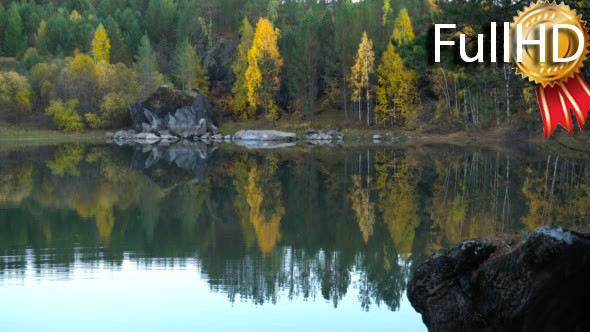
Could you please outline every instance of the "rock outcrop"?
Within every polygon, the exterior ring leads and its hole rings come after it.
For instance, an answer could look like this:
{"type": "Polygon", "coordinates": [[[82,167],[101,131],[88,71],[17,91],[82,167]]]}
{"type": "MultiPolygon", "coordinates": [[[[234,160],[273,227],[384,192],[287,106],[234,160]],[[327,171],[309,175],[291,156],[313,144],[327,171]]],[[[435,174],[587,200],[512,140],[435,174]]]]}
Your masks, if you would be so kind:
{"type": "Polygon", "coordinates": [[[134,132],[129,130],[116,132],[114,136],[115,141],[128,139],[144,141],[146,134],[150,134],[168,140],[172,140],[171,136],[184,139],[197,139],[204,136],[219,135],[220,131],[211,121],[211,107],[204,96],[199,90],[183,91],[174,89],[167,86],[161,86],[146,100],[129,106],[129,112],[134,132]]]}
{"type": "Polygon", "coordinates": [[[324,131],[320,131],[312,129],[308,129],[306,132],[307,136],[306,137],[307,142],[312,145],[332,143],[330,142],[336,142],[340,143],[344,140],[344,135],[340,131],[333,129],[328,130],[324,131]]]}
{"type": "Polygon", "coordinates": [[[289,142],[297,140],[297,134],[293,133],[286,132],[274,130],[240,130],[234,135],[234,139],[238,140],[251,141],[274,141],[289,142]]]}
{"type": "Polygon", "coordinates": [[[590,282],[590,237],[558,228],[542,227],[531,233],[524,243],[515,249],[503,242],[479,241],[467,241],[447,250],[436,252],[413,275],[408,285],[408,298],[416,310],[422,314],[424,321],[430,331],[590,331],[590,282]]]}

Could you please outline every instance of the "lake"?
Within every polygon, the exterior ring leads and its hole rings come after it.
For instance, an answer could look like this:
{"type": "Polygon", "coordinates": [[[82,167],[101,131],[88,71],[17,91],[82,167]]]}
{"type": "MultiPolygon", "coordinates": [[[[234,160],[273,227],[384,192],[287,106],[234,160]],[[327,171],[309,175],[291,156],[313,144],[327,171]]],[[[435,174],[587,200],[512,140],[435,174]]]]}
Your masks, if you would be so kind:
{"type": "Polygon", "coordinates": [[[173,146],[122,146],[93,142],[39,145],[0,142],[0,331],[239,331],[423,331],[427,329],[406,298],[405,289],[410,274],[433,252],[471,238],[523,237],[538,226],[550,224],[573,228],[590,224],[590,166],[585,155],[565,155],[547,151],[545,147],[465,148],[446,146],[401,146],[382,144],[349,147],[299,146],[281,149],[250,150],[231,144],[180,143],[173,146]]]}

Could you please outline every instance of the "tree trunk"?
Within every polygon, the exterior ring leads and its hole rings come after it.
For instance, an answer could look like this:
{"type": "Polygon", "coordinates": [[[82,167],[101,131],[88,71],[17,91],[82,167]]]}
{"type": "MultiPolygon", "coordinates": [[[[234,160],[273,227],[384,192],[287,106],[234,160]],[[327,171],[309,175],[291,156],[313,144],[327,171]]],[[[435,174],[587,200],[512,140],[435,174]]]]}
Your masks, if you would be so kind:
{"type": "Polygon", "coordinates": [[[507,120],[510,121],[510,91],[509,70],[506,69],[507,65],[505,63],[503,67],[504,72],[505,86],[506,100],[506,104],[507,120]]]}
{"type": "Polygon", "coordinates": [[[370,96],[369,85],[367,85],[366,93],[367,103],[367,126],[370,126],[370,96]]]}

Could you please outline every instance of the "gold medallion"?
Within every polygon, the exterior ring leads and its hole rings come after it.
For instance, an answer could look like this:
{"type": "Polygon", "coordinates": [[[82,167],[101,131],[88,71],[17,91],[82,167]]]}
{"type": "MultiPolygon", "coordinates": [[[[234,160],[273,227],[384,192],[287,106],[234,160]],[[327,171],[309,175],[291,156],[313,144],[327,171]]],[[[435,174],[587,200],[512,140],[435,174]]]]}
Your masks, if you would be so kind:
{"type": "Polygon", "coordinates": [[[553,87],[556,83],[565,82],[579,72],[588,54],[589,37],[586,24],[576,12],[563,3],[559,4],[539,0],[537,3],[532,3],[519,12],[511,26],[510,32],[511,48],[510,56],[517,73],[523,77],[544,87],[548,86],[553,87]],[[517,23],[522,25],[522,40],[540,40],[541,24],[545,26],[544,34],[545,40],[545,61],[541,62],[541,53],[539,45],[524,45],[522,53],[522,62],[517,61],[516,43],[517,23]],[[553,40],[553,27],[558,24],[567,24],[578,28],[583,34],[583,40],[579,40],[577,34],[568,29],[558,29],[558,40],[553,40]],[[554,62],[554,43],[557,43],[558,56],[563,59],[569,58],[576,54],[580,43],[584,43],[582,54],[570,62],[554,62]]]}

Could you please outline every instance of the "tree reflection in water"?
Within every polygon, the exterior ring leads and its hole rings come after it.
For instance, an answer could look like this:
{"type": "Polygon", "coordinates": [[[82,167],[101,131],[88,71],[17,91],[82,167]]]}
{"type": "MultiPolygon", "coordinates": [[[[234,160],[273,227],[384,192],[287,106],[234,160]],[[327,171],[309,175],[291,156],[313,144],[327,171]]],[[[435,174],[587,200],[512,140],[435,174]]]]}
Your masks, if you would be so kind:
{"type": "Polygon", "coordinates": [[[590,210],[590,171],[585,161],[566,156],[441,148],[399,149],[379,147],[347,149],[303,148],[253,152],[226,145],[216,151],[210,146],[190,144],[179,147],[121,147],[97,145],[68,144],[0,152],[0,279],[21,273],[27,268],[27,252],[32,254],[37,273],[67,274],[73,264],[119,266],[125,257],[147,264],[167,261],[173,263],[196,259],[212,290],[226,293],[232,302],[241,297],[258,303],[275,302],[281,297],[325,298],[336,306],[352,286],[358,289],[360,306],[367,311],[374,305],[385,305],[392,310],[398,310],[410,272],[433,251],[466,239],[527,231],[548,223],[572,227],[588,224],[590,210]]]}

